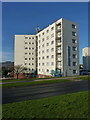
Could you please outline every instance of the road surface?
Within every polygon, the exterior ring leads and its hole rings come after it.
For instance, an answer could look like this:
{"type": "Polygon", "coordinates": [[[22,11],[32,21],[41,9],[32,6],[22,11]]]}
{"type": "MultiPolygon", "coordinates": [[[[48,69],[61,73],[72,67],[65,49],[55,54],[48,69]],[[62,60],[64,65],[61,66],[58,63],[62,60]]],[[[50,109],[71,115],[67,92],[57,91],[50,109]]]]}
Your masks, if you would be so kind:
{"type": "Polygon", "coordinates": [[[39,85],[27,86],[16,87],[4,88],[2,90],[2,103],[5,104],[9,103],[22,101],[26,100],[30,100],[35,99],[42,98],[50,96],[63,95],[61,94],[72,93],[82,91],[87,91],[88,89],[90,90],[90,87],[89,89],[88,87],[89,83],[90,84],[88,81],[89,80],[83,80],[79,81],[66,82],[58,83],[52,83],[39,85]]]}

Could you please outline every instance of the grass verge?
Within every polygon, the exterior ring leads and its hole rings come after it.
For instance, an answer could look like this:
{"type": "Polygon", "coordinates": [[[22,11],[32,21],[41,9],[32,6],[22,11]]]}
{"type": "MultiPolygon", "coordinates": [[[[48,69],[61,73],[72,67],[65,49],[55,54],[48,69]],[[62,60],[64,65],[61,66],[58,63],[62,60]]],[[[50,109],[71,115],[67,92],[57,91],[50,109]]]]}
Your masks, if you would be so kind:
{"type": "MultiPolygon", "coordinates": [[[[12,82],[12,81],[25,81],[25,80],[31,81],[37,79],[37,80],[43,80],[43,79],[47,79],[48,80],[48,79],[55,79],[55,78],[60,78],[60,79],[66,78],[66,77],[49,77],[49,78],[11,79],[11,80],[2,80],[2,81],[4,83],[4,82],[12,82]]],[[[70,79],[83,79],[84,80],[84,79],[90,79],[90,76],[73,76],[73,77],[69,77],[70,79]],[[74,77],[74,78],[73,78],[74,77]]],[[[67,77],[67,78],[69,78],[67,77]]]]}
{"type": "Polygon", "coordinates": [[[52,83],[65,82],[69,82],[71,80],[62,79],[64,80],[61,79],[59,80],[50,80],[40,81],[36,81],[26,82],[14,83],[2,84],[2,87],[11,87],[24,86],[34,85],[39,84],[43,84],[52,83]]]}
{"type": "MultiPolygon", "coordinates": [[[[30,119],[37,118],[43,118],[41,119],[46,118],[88,118],[88,91],[83,91],[85,92],[80,92],[69,94],[57,96],[45,98],[34,100],[30,100],[21,102],[6,104],[2,106],[3,113],[2,116],[3,114],[3,119],[1,120],[6,120],[6,118],[13,118],[11,119],[18,118],[18,119],[19,120],[20,117],[23,120],[23,118],[32,118],[30,119]]],[[[89,92],[90,94],[90,91],[89,92]]]]}

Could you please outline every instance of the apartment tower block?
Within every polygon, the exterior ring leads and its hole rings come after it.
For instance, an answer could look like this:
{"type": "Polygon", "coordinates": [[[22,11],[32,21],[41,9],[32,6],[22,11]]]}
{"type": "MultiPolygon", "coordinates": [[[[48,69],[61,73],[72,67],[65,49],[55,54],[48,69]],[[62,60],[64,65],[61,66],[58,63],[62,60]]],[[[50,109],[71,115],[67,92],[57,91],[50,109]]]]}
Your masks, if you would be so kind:
{"type": "Polygon", "coordinates": [[[15,65],[17,65],[21,64],[26,67],[28,72],[31,73],[35,71],[37,71],[38,77],[47,77],[52,76],[51,73],[52,69],[54,71],[58,70],[62,76],[68,76],[79,75],[79,55],[78,36],[78,25],[75,23],[61,18],[52,24],[47,27],[43,30],[39,31],[36,35],[15,35],[15,65]]]}

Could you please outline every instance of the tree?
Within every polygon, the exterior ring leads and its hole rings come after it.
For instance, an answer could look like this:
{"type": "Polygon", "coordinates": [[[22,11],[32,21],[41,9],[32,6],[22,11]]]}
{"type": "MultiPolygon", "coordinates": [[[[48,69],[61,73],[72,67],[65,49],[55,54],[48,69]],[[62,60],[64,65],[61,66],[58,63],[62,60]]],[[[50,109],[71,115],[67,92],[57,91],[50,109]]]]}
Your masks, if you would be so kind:
{"type": "Polygon", "coordinates": [[[24,67],[22,66],[24,65],[17,65],[15,66],[14,67],[14,72],[17,76],[17,80],[18,78],[18,77],[20,73],[24,73],[26,68],[24,67]]]}

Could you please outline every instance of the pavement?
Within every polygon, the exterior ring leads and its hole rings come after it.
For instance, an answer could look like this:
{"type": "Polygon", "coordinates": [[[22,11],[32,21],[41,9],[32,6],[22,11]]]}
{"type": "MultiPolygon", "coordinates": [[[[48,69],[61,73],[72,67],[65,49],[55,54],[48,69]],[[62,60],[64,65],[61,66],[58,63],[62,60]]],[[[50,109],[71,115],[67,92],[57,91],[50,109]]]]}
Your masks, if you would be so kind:
{"type": "Polygon", "coordinates": [[[39,98],[43,98],[51,96],[55,96],[69,93],[73,93],[77,92],[90,90],[90,88],[87,86],[90,85],[90,81],[89,83],[88,80],[79,80],[81,81],[75,80],[77,81],[67,82],[57,83],[53,83],[38,85],[28,86],[14,87],[6,88],[2,88],[2,103],[5,104],[16,102],[28,100],[39,99],[39,98]]]}

